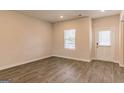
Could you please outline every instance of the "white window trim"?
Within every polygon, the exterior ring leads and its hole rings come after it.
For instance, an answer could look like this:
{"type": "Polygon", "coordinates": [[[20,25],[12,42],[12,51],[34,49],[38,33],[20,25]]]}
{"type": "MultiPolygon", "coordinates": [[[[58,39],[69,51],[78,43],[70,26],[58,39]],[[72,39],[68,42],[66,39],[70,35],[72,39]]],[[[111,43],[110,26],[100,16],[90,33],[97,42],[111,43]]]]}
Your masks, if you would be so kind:
{"type": "Polygon", "coordinates": [[[64,42],[63,46],[64,44],[64,49],[73,50],[77,49],[76,48],[76,29],[65,29],[64,32],[64,42]],[[74,30],[75,32],[75,47],[73,48],[65,47],[65,31],[68,30],[66,31],[70,30],[74,30]]]}
{"type": "MultiPolygon", "coordinates": [[[[112,30],[108,29],[104,30],[99,30],[101,31],[105,31],[103,32],[108,31],[110,31],[110,36],[111,34],[110,39],[110,45],[98,45],[101,47],[111,47],[112,45],[112,40],[111,42],[112,36],[112,30]]],[[[99,41],[98,40],[98,42],[99,42],[99,41]]]]}
{"type": "MultiPolygon", "coordinates": [[[[112,27],[106,27],[102,28],[98,28],[95,33],[98,33],[100,31],[107,31],[108,30],[109,31],[110,29],[111,33],[111,39],[112,39],[113,34],[112,31],[113,31],[112,27]]],[[[111,41],[111,45],[107,46],[101,45],[98,46],[102,47],[111,47],[112,46],[113,42],[111,41]]],[[[95,38],[96,40],[96,35],[95,38]]],[[[95,44],[97,43],[96,41],[95,44]]]]}

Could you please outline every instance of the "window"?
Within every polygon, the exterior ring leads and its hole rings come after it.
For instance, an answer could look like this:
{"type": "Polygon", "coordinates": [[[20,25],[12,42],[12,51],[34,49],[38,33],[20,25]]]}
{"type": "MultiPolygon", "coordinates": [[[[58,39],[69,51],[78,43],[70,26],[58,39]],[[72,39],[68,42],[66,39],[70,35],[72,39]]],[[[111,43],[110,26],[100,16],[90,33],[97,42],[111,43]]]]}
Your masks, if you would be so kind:
{"type": "Polygon", "coordinates": [[[75,49],[75,34],[76,30],[75,29],[72,29],[68,30],[64,30],[64,48],[73,49],[75,49]]]}
{"type": "Polygon", "coordinates": [[[99,40],[99,45],[102,46],[111,46],[111,31],[100,31],[99,34],[99,38],[98,36],[99,40]]]}

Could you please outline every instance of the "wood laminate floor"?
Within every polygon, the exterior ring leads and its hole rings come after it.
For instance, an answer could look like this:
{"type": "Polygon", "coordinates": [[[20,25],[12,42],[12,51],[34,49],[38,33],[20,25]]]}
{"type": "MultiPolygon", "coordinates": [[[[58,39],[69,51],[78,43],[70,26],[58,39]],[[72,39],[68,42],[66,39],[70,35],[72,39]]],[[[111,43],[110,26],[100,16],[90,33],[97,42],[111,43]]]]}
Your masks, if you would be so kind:
{"type": "Polygon", "coordinates": [[[42,82],[47,83],[111,83],[113,82],[124,83],[124,68],[119,67],[119,65],[114,63],[109,62],[95,61],[89,63],[87,62],[78,61],[61,58],[55,57],[52,57],[45,59],[30,63],[18,66],[0,71],[0,80],[8,80],[12,83],[28,83],[26,82],[33,83],[38,83],[42,82]]]}

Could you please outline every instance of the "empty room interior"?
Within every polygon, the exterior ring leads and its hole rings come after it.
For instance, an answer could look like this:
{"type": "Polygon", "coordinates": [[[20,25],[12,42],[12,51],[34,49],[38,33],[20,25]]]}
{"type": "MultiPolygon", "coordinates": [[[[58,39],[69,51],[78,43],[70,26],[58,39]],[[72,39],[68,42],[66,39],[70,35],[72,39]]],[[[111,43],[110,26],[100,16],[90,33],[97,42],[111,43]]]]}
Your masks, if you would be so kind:
{"type": "Polygon", "coordinates": [[[124,11],[118,10],[8,10],[2,11],[1,9],[0,14],[0,82],[11,83],[124,83],[124,49],[124,11]]]}

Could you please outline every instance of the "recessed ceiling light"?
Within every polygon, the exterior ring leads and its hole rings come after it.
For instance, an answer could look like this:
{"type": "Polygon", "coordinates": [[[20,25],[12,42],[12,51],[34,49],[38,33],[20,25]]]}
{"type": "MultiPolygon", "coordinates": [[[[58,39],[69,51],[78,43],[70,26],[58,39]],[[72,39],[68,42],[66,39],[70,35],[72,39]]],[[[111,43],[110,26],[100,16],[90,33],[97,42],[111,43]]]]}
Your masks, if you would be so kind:
{"type": "Polygon", "coordinates": [[[105,12],[105,10],[101,10],[101,12],[105,12]]]}
{"type": "Polygon", "coordinates": [[[60,16],[60,18],[63,18],[63,16],[60,16]]]}

